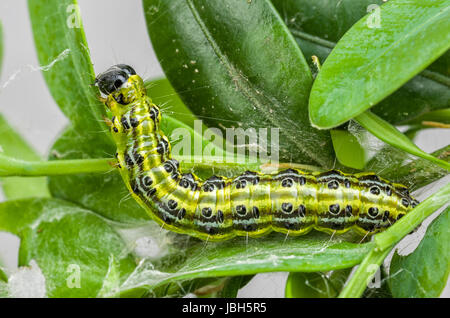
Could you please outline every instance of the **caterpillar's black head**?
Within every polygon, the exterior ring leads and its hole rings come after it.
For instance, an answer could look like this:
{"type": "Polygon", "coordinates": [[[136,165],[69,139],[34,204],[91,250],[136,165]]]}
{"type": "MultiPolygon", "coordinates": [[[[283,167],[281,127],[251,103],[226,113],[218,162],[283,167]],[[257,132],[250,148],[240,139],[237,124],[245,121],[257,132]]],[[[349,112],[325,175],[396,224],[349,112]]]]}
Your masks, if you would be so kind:
{"type": "Polygon", "coordinates": [[[95,85],[97,85],[102,93],[106,95],[109,95],[117,90],[127,81],[129,77],[136,74],[135,70],[131,66],[124,64],[118,64],[111,67],[107,70],[96,77],[95,81],[95,85]]]}

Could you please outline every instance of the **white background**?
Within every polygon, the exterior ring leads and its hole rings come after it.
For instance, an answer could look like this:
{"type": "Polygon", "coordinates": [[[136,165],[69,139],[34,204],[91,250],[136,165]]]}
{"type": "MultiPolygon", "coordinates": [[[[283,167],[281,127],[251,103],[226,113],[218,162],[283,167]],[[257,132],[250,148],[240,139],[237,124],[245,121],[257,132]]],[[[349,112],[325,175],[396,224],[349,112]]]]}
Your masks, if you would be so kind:
{"type": "MultiPolygon", "coordinates": [[[[37,60],[27,7],[26,0],[2,0],[0,4],[0,20],[3,24],[4,40],[4,54],[3,65],[0,77],[0,111],[18,131],[20,131],[42,156],[46,158],[47,152],[58,134],[68,122],[53,100],[47,88],[40,71],[34,71],[39,64],[37,60]]],[[[153,50],[146,29],[141,0],[79,0],[83,23],[96,73],[103,71],[113,64],[124,63],[132,65],[145,79],[159,77],[164,75],[153,50]]],[[[239,297],[283,297],[287,273],[259,274],[239,293],[239,297]]],[[[7,269],[12,270],[17,267],[17,250],[19,242],[15,236],[0,232],[0,261],[7,269]]],[[[417,142],[423,150],[430,152],[448,144],[450,139],[450,130],[435,129],[419,134],[417,142]]],[[[438,186],[430,186],[418,196],[422,199],[436,190],[438,186]]],[[[450,289],[448,285],[442,296],[450,297],[450,289]]],[[[0,193],[0,200],[4,199],[0,193]]]]}

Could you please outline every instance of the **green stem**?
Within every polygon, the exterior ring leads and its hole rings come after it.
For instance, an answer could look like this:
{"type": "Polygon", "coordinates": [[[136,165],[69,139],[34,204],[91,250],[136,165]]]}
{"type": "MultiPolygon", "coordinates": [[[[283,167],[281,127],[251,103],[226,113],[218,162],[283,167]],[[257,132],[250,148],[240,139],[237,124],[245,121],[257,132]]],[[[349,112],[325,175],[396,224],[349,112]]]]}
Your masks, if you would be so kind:
{"type": "Polygon", "coordinates": [[[110,171],[112,169],[111,162],[114,162],[114,159],[107,158],[97,159],[62,160],[48,161],[26,161],[10,157],[0,154],[0,177],[11,176],[30,176],[34,177],[39,176],[44,176],[63,175],[85,173],[102,173],[110,171]]]}
{"type": "Polygon", "coordinates": [[[374,240],[377,251],[383,251],[399,241],[406,235],[412,231],[423,222],[423,221],[437,210],[446,204],[449,204],[450,192],[450,184],[447,184],[434,194],[421,203],[420,204],[391,227],[385,231],[375,235],[374,240]]]}
{"type": "MultiPolygon", "coordinates": [[[[116,160],[113,158],[87,159],[65,160],[43,161],[27,161],[10,157],[0,154],[0,177],[15,176],[22,176],[26,177],[64,175],[84,173],[103,173],[111,171],[116,160]]],[[[290,163],[281,163],[277,165],[273,165],[257,163],[242,163],[236,162],[228,163],[214,162],[218,158],[182,156],[178,156],[177,158],[182,164],[183,170],[188,170],[194,168],[207,168],[230,169],[234,169],[238,168],[242,170],[272,170],[288,168],[296,168],[311,171],[323,171],[323,169],[315,166],[290,163]]]]}
{"type": "Polygon", "coordinates": [[[345,286],[338,297],[341,298],[358,298],[363,294],[371,279],[378,269],[391,250],[393,246],[391,248],[383,251],[377,251],[375,247],[369,252],[358,267],[354,274],[345,286]]]}

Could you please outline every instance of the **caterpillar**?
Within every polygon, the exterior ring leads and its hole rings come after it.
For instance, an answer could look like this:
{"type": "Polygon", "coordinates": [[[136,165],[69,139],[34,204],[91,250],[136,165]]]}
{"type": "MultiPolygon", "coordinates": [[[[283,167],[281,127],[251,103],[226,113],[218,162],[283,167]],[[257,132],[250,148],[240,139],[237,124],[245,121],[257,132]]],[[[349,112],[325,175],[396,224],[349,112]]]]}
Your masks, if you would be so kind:
{"type": "Polygon", "coordinates": [[[372,173],[347,174],[337,170],[310,173],[294,169],[288,169],[271,174],[249,171],[233,178],[214,176],[202,181],[193,173],[182,173],[176,160],[171,158],[171,146],[168,139],[160,129],[161,111],[147,95],[143,80],[138,76],[133,68],[124,64],[119,64],[96,76],[95,84],[105,96],[102,100],[113,116],[108,121],[113,138],[117,146],[117,166],[126,185],[133,197],[148,213],[150,217],[166,229],[210,241],[222,241],[238,236],[258,237],[274,231],[290,235],[303,235],[314,229],[323,232],[340,234],[352,229],[363,235],[371,235],[386,229],[420,203],[412,197],[405,186],[390,182],[372,173]]]}

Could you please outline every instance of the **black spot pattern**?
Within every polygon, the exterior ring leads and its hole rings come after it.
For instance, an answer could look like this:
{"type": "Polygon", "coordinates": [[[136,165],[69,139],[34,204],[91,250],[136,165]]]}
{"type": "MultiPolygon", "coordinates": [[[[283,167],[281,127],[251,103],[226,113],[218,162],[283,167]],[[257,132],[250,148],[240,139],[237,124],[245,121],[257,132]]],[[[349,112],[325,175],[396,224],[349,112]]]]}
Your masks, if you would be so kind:
{"type": "Polygon", "coordinates": [[[240,205],[236,206],[236,211],[239,215],[243,216],[245,215],[247,211],[246,212],[246,207],[243,205],[240,205]]]}
{"type": "Polygon", "coordinates": [[[222,211],[220,210],[218,210],[217,213],[217,220],[219,223],[223,223],[224,221],[224,215],[222,211]]]}
{"type": "Polygon", "coordinates": [[[368,210],[369,217],[370,215],[373,219],[374,218],[378,216],[378,214],[379,211],[377,207],[370,207],[368,210]]]}
{"type": "Polygon", "coordinates": [[[212,213],[212,209],[210,207],[206,207],[202,209],[202,215],[207,218],[211,217],[212,213]]]}
{"type": "Polygon", "coordinates": [[[260,213],[258,207],[254,206],[252,209],[253,216],[257,219],[260,217],[260,213]]]}
{"type": "Polygon", "coordinates": [[[129,129],[131,127],[128,124],[127,120],[125,116],[122,116],[121,118],[121,122],[122,126],[124,129],[125,130],[129,129]]]}
{"type": "Polygon", "coordinates": [[[298,211],[298,215],[301,217],[305,217],[306,213],[306,208],[302,203],[300,206],[299,204],[298,211]]]}
{"type": "Polygon", "coordinates": [[[191,188],[192,191],[196,191],[198,186],[193,174],[191,173],[187,173],[183,174],[179,182],[180,186],[187,189],[187,188],[191,188]]]}
{"type": "Polygon", "coordinates": [[[175,200],[171,199],[168,201],[168,205],[169,209],[174,210],[175,210],[178,204],[175,200]]]}
{"type": "Polygon", "coordinates": [[[374,186],[370,188],[370,193],[374,195],[379,195],[380,193],[380,189],[376,186],[374,186]]]}
{"type": "Polygon", "coordinates": [[[409,200],[405,198],[402,198],[401,202],[404,207],[408,207],[409,205],[409,200]]]}
{"type": "Polygon", "coordinates": [[[291,213],[293,209],[293,207],[291,203],[282,203],[282,211],[285,213],[291,213]]]}
{"type": "Polygon", "coordinates": [[[351,205],[347,205],[345,208],[345,216],[347,217],[351,217],[352,215],[352,213],[353,209],[351,205]]]}
{"type": "Polygon", "coordinates": [[[185,208],[181,208],[178,213],[177,216],[179,220],[183,219],[184,218],[186,214],[186,210],[185,208]]]}
{"type": "Polygon", "coordinates": [[[339,204],[332,204],[334,205],[330,205],[329,208],[329,212],[336,215],[337,214],[340,212],[340,208],[339,204]]]}

